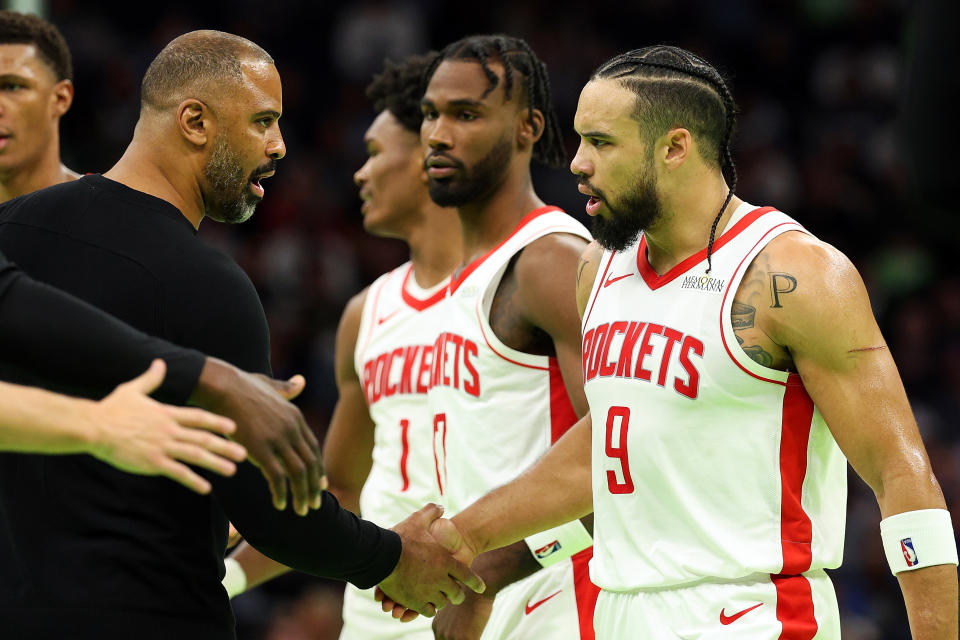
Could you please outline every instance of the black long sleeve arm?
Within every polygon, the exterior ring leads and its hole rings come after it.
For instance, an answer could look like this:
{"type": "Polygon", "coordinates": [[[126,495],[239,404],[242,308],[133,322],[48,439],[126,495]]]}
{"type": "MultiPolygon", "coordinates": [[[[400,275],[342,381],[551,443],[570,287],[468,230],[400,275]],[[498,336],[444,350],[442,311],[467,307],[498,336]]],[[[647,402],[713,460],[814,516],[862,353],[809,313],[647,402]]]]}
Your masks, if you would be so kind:
{"type": "Polygon", "coordinates": [[[247,542],[270,558],[305,573],[348,581],[360,588],[369,588],[379,583],[391,573],[399,561],[402,545],[400,537],[395,533],[360,518],[340,505],[333,495],[325,491],[321,508],[301,517],[291,510],[277,511],[272,507],[268,488],[258,470],[251,463],[242,463],[234,477],[228,478],[205,474],[214,486],[214,493],[228,517],[247,542]]]}
{"type": "Polygon", "coordinates": [[[165,359],[168,371],[164,383],[154,396],[166,402],[184,404],[197,384],[206,357],[201,353],[179,347],[136,330],[77,298],[31,279],[0,254],[0,360],[36,375],[60,382],[72,388],[105,391],[142,373],[154,358],[165,359]]]}

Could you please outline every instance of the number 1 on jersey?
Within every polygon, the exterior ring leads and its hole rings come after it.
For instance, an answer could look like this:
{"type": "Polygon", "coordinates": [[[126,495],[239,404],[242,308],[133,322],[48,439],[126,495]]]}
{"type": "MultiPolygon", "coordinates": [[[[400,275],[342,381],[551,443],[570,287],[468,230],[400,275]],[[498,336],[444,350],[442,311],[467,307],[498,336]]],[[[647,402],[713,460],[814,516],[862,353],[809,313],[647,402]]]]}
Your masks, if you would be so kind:
{"type": "Polygon", "coordinates": [[[439,413],[434,415],[433,430],[433,448],[437,481],[440,496],[444,495],[444,482],[446,479],[446,442],[447,426],[445,413],[439,413]],[[441,475],[441,467],[442,465],[443,471],[441,475]],[[443,460],[441,465],[441,455],[443,460]]]}
{"type": "Polygon", "coordinates": [[[402,451],[400,461],[400,471],[403,483],[401,492],[406,492],[409,487],[409,479],[407,471],[407,464],[409,452],[409,444],[408,435],[410,423],[408,419],[401,419],[400,423],[401,431],[401,437],[402,451]]]}
{"type": "Polygon", "coordinates": [[[627,446],[627,436],[629,424],[630,411],[628,407],[612,406],[608,412],[606,423],[605,442],[605,451],[607,456],[619,460],[623,478],[622,482],[618,481],[616,472],[608,469],[606,473],[608,484],[608,488],[611,494],[628,494],[634,492],[634,484],[630,473],[627,446]],[[613,440],[614,423],[619,419],[619,427],[617,440],[618,444],[614,447],[613,440]]]}

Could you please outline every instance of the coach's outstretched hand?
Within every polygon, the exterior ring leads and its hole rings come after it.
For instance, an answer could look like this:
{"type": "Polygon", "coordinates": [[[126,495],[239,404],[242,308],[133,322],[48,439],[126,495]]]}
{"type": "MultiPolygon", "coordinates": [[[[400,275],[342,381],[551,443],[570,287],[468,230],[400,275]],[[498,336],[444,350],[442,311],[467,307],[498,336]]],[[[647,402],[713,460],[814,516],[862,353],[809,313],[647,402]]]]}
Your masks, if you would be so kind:
{"type": "Polygon", "coordinates": [[[299,374],[286,381],[275,380],[259,374],[250,374],[216,358],[207,358],[196,389],[190,399],[192,403],[236,421],[237,429],[233,438],[247,449],[251,462],[258,466],[268,482],[275,507],[279,510],[286,509],[288,481],[295,511],[302,516],[322,505],[321,494],[326,485],[319,443],[298,408],[288,401],[300,395],[306,382],[299,374]]]}
{"type": "MultiPolygon", "coordinates": [[[[458,604],[465,598],[461,584],[480,594],[485,588],[482,579],[469,569],[468,565],[455,558],[430,532],[431,525],[441,517],[443,508],[435,504],[428,504],[392,529],[401,536],[403,545],[400,559],[394,571],[379,585],[391,607],[397,604],[401,614],[407,609],[432,617],[436,611],[449,603],[458,604]]],[[[416,616],[407,614],[408,620],[416,616]]]]}

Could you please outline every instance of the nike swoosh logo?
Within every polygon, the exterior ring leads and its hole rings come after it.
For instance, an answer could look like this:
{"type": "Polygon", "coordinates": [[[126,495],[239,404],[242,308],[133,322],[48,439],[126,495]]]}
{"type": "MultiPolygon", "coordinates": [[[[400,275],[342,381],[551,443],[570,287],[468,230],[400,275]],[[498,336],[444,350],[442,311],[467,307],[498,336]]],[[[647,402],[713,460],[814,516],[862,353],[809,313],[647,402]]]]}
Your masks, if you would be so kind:
{"type": "Polygon", "coordinates": [[[604,284],[604,288],[609,286],[614,283],[622,279],[630,277],[635,274],[630,273],[625,275],[619,276],[615,278],[613,277],[608,277],[604,284]]]}
{"type": "Polygon", "coordinates": [[[529,615],[532,611],[560,593],[562,592],[562,589],[554,593],[531,605],[528,601],[528,603],[525,607],[525,615],[529,615]]]}
{"type": "Polygon", "coordinates": [[[751,611],[763,605],[762,602],[736,613],[731,616],[725,616],[725,609],[722,609],[720,613],[720,623],[723,625],[729,625],[751,611]]]}
{"type": "Polygon", "coordinates": [[[401,309],[397,308],[392,312],[382,317],[378,318],[377,323],[378,326],[386,322],[399,312],[401,309]]]}

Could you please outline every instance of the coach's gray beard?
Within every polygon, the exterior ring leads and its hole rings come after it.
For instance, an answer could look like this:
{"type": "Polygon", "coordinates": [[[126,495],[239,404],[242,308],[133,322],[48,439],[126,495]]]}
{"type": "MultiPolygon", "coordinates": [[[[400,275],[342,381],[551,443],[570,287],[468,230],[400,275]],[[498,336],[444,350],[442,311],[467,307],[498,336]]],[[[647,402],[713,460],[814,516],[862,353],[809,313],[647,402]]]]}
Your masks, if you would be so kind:
{"type": "Polygon", "coordinates": [[[222,135],[214,140],[210,156],[204,169],[204,174],[209,185],[209,192],[203,195],[205,215],[220,222],[233,223],[243,223],[252,216],[260,200],[249,189],[249,178],[245,175],[239,158],[232,151],[222,135]]]}

